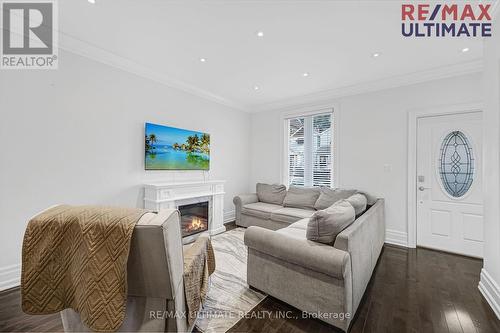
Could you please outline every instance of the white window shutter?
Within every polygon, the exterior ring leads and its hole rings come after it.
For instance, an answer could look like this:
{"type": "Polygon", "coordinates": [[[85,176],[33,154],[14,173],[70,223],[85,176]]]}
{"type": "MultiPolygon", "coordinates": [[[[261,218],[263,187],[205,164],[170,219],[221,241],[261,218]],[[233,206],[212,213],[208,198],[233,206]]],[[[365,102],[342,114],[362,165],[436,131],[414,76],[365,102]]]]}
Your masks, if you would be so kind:
{"type": "Polygon", "coordinates": [[[288,138],[288,179],[289,185],[304,186],[333,186],[332,177],[332,133],[333,129],[332,122],[332,113],[324,113],[315,115],[287,119],[288,138]]]}
{"type": "Polygon", "coordinates": [[[288,120],[288,127],[289,131],[288,138],[288,161],[289,165],[288,169],[289,177],[289,185],[305,186],[305,180],[304,174],[305,168],[305,123],[304,118],[293,118],[288,120]]]}
{"type": "Polygon", "coordinates": [[[321,115],[317,115],[312,117],[313,130],[312,137],[312,186],[326,186],[330,187],[332,184],[332,133],[331,114],[325,114],[321,115]]]}

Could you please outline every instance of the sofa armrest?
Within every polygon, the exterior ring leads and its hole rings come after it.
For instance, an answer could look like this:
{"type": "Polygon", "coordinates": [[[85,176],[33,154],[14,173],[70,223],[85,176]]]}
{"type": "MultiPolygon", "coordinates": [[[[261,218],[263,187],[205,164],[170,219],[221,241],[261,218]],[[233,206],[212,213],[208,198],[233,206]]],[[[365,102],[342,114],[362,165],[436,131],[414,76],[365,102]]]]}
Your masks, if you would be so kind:
{"type": "Polygon", "coordinates": [[[135,226],[131,241],[127,267],[128,295],[140,297],[151,297],[173,299],[185,294],[181,288],[183,284],[183,273],[184,267],[183,263],[182,242],[180,227],[180,216],[178,211],[174,209],[166,209],[156,213],[146,213],[135,226]]]}
{"type": "MultiPolygon", "coordinates": [[[[350,252],[351,250],[360,249],[371,246],[380,248],[383,246],[385,239],[385,220],[384,199],[378,199],[376,203],[371,207],[361,216],[355,220],[352,224],[337,235],[334,245],[334,247],[344,251],[350,252]]],[[[374,259],[377,260],[378,256],[374,259]]]]}
{"type": "Polygon", "coordinates": [[[301,239],[293,238],[275,231],[268,230],[260,227],[251,226],[245,231],[244,240],[245,244],[250,248],[290,263],[304,267],[317,272],[323,273],[338,279],[344,279],[346,269],[350,269],[350,257],[347,252],[337,249],[332,246],[301,239]]]}
{"type": "Polygon", "coordinates": [[[251,193],[247,194],[242,194],[238,195],[233,198],[233,203],[236,205],[234,206],[239,206],[241,207],[247,204],[251,203],[255,203],[259,201],[256,193],[251,193]]]}
{"type": "Polygon", "coordinates": [[[246,227],[247,225],[242,224],[241,218],[241,214],[242,208],[245,204],[255,203],[259,201],[256,193],[251,193],[249,194],[243,194],[236,196],[233,198],[233,202],[235,206],[235,214],[236,224],[242,226],[246,227]]]}
{"type": "Polygon", "coordinates": [[[353,285],[353,312],[357,309],[366,288],[369,282],[383,247],[385,239],[385,222],[384,199],[378,199],[376,203],[370,208],[352,224],[337,235],[334,245],[337,249],[349,252],[351,260],[353,285]]]}

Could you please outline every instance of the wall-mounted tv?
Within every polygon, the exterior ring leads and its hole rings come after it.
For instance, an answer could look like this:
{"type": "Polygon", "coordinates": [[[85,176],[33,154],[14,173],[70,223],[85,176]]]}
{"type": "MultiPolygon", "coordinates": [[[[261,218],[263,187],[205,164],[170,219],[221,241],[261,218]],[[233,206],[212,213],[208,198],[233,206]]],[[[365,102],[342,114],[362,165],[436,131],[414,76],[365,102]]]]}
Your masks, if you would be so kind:
{"type": "Polygon", "coordinates": [[[210,134],[149,123],[145,123],[145,170],[209,170],[210,160],[210,134]]]}

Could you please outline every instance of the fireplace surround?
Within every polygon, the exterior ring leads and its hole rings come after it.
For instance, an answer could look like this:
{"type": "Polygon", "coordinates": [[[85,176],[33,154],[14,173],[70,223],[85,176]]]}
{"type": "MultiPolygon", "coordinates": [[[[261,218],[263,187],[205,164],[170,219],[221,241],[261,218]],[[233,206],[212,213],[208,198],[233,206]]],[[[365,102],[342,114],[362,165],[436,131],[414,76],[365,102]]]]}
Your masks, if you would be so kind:
{"type": "MultiPolygon", "coordinates": [[[[149,183],[144,185],[144,208],[154,211],[159,211],[163,209],[176,209],[181,210],[183,206],[205,203],[208,209],[207,225],[206,230],[211,235],[219,234],[225,231],[224,222],[224,180],[208,180],[206,181],[172,182],[170,183],[161,182],[149,183]]],[[[194,240],[202,232],[198,227],[189,230],[183,239],[183,243],[188,243],[194,240]]],[[[196,214],[201,210],[194,210],[196,214]]],[[[200,221],[195,222],[197,225],[200,221]]]]}

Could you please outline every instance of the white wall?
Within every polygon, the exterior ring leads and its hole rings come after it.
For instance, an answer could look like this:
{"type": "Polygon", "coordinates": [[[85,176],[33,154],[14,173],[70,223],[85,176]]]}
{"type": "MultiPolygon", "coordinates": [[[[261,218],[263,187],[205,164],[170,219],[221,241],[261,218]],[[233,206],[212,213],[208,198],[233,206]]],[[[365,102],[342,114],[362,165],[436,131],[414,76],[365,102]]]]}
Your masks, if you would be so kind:
{"type": "Polygon", "coordinates": [[[232,196],[247,189],[249,170],[249,114],[233,110],[117,69],[65,52],[61,51],[59,69],[55,71],[1,71],[0,76],[0,251],[0,290],[16,283],[19,273],[22,237],[28,218],[39,211],[57,203],[80,204],[109,204],[142,208],[142,183],[154,180],[178,180],[207,177],[226,180],[225,212],[229,214],[233,211],[232,196]],[[196,171],[173,172],[165,171],[144,171],[143,160],[144,125],[146,121],[211,133],[211,169],[209,175],[196,171]]]}
{"type": "MultiPolygon", "coordinates": [[[[499,176],[500,170],[500,58],[500,28],[497,24],[493,24],[494,30],[492,38],[486,38],[484,48],[484,75],[485,109],[484,117],[485,121],[484,136],[484,160],[485,164],[484,177],[484,223],[485,236],[484,259],[484,267],[481,274],[480,289],[483,294],[490,304],[500,319],[500,180],[499,176]]],[[[497,12],[496,23],[500,23],[500,12],[497,12]]]]}
{"type": "MultiPolygon", "coordinates": [[[[388,234],[392,241],[399,243],[406,243],[407,231],[407,153],[408,131],[408,109],[482,101],[482,87],[480,74],[463,76],[365,94],[341,98],[326,104],[337,105],[336,112],[339,128],[338,139],[339,186],[352,187],[363,189],[386,199],[386,218],[388,234]],[[384,165],[389,165],[391,172],[384,171],[384,165]]],[[[252,115],[252,155],[251,176],[252,184],[259,182],[280,182],[281,156],[281,133],[279,129],[282,124],[282,114],[290,110],[258,113],[252,115]]]]}

